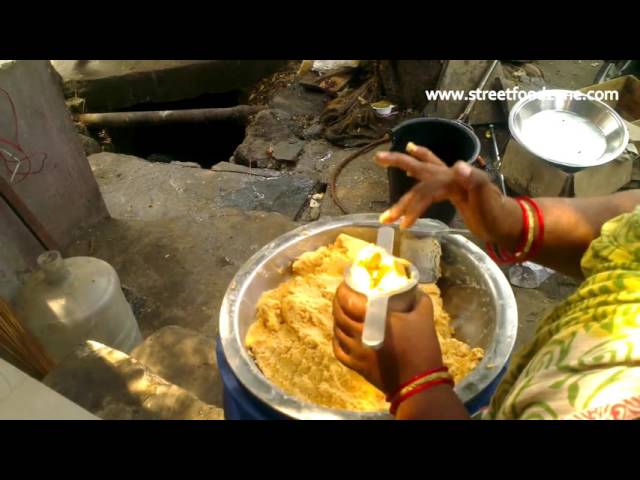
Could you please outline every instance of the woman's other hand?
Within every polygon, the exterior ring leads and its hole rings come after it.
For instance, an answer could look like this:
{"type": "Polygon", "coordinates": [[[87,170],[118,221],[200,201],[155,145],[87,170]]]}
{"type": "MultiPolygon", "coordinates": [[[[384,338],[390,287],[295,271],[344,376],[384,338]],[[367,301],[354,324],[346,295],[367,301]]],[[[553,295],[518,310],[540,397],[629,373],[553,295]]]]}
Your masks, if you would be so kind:
{"type": "Polygon", "coordinates": [[[350,289],[346,284],[342,283],[336,293],[333,306],[334,322],[334,337],[333,346],[335,355],[338,360],[361,375],[368,381],[386,394],[394,393],[399,385],[416,375],[429,369],[442,367],[442,356],[433,320],[434,312],[432,302],[428,296],[420,292],[413,310],[406,313],[393,312],[388,315],[387,320],[384,345],[378,350],[374,350],[364,345],[361,340],[366,309],[366,297],[350,289]]]}
{"type": "Polygon", "coordinates": [[[501,191],[492,183],[486,173],[462,161],[457,162],[453,167],[449,167],[429,149],[410,143],[406,146],[408,154],[396,152],[379,152],[376,156],[376,162],[385,167],[395,167],[403,170],[418,181],[397,203],[381,215],[380,222],[385,223],[392,223],[400,219],[402,228],[410,228],[432,203],[448,200],[452,202],[461,214],[465,224],[476,236],[483,240],[504,245],[515,245],[519,238],[522,225],[520,208],[515,200],[502,195],[501,191]]]}

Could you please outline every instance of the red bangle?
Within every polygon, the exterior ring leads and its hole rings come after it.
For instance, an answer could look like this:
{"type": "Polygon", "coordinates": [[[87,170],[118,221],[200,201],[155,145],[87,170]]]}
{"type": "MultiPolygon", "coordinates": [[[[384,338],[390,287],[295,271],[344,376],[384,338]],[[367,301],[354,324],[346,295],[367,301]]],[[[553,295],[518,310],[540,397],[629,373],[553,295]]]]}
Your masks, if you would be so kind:
{"type": "Polygon", "coordinates": [[[521,261],[525,261],[534,257],[538,252],[542,246],[544,242],[544,219],[541,208],[539,206],[534,200],[528,197],[524,197],[522,198],[530,204],[533,208],[535,210],[537,219],[538,227],[538,231],[533,245],[530,251],[526,257],[521,261]]]}
{"type": "Polygon", "coordinates": [[[495,263],[502,264],[509,263],[501,257],[497,252],[497,247],[495,247],[491,244],[487,242],[485,246],[487,252],[490,257],[495,263]]]}
{"type": "Polygon", "coordinates": [[[445,378],[446,379],[438,379],[421,385],[410,391],[393,402],[390,408],[390,414],[395,415],[400,404],[407,400],[409,398],[417,394],[435,386],[443,384],[448,384],[452,386],[454,385],[453,380],[445,378]]]}
{"type": "Polygon", "coordinates": [[[401,392],[404,388],[417,381],[429,375],[436,373],[448,371],[448,368],[445,366],[437,368],[428,370],[422,373],[416,375],[400,385],[398,387],[394,393],[386,397],[386,402],[391,402],[393,398],[401,392]]]}
{"type": "Polygon", "coordinates": [[[523,217],[523,224],[522,237],[516,248],[514,253],[509,253],[498,247],[496,251],[493,245],[487,242],[486,249],[490,257],[498,264],[505,264],[514,263],[518,260],[518,256],[526,246],[529,235],[529,229],[533,227],[529,224],[529,216],[523,202],[523,198],[519,197],[515,199],[521,209],[523,217]]]}

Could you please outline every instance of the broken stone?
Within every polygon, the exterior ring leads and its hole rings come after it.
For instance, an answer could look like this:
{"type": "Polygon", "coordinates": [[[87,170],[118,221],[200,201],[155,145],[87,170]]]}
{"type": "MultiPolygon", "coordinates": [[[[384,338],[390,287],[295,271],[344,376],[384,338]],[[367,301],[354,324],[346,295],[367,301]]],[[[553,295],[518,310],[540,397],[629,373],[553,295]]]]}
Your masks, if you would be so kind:
{"type": "Polygon", "coordinates": [[[279,161],[294,162],[297,158],[305,143],[301,141],[291,141],[291,140],[287,142],[280,142],[273,146],[271,155],[275,159],[279,161]]]}
{"type": "Polygon", "coordinates": [[[182,388],[170,383],[153,372],[142,363],[121,352],[94,341],[88,341],[78,347],[44,378],[43,383],[100,418],[111,420],[146,420],[150,419],[185,420],[207,419],[216,420],[224,419],[224,413],[222,409],[206,404],[182,388]]]}
{"type": "Polygon", "coordinates": [[[320,123],[316,123],[308,127],[303,130],[302,135],[304,139],[316,139],[320,137],[323,131],[323,127],[320,123]]]}
{"type": "Polygon", "coordinates": [[[270,108],[282,110],[287,112],[293,116],[316,117],[322,112],[329,97],[323,93],[309,91],[297,84],[293,84],[276,93],[269,103],[270,108]]]}
{"type": "Polygon", "coordinates": [[[131,352],[131,357],[144,364],[157,374],[166,380],[186,390],[206,403],[222,407],[222,383],[217,365],[215,353],[215,338],[204,336],[195,331],[176,326],[167,326],[157,331],[131,352]]]}
{"type": "Polygon", "coordinates": [[[222,206],[251,210],[275,211],[295,219],[316,187],[317,181],[303,175],[283,175],[275,178],[263,178],[255,177],[254,181],[248,183],[244,186],[225,195],[219,200],[222,206]]]}
{"type": "Polygon", "coordinates": [[[84,152],[86,156],[98,153],[100,153],[102,150],[98,142],[91,137],[85,135],[79,134],[79,136],[82,146],[84,152]]]}
{"type": "MultiPolygon", "coordinates": [[[[272,156],[275,144],[295,145],[299,141],[293,130],[291,117],[288,113],[281,110],[272,109],[259,112],[246,130],[246,136],[243,142],[238,146],[233,155],[235,163],[253,166],[260,168],[268,167],[273,164],[274,160],[272,156]]],[[[289,152],[284,152],[286,158],[289,152]]]]}

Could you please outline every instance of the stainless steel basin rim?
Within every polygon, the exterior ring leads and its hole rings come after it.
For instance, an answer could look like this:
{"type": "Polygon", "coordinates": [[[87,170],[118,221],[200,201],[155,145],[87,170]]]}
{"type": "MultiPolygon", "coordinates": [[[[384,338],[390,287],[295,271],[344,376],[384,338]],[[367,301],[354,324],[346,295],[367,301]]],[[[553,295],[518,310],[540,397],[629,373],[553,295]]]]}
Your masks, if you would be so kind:
{"type": "MultiPolygon", "coordinates": [[[[378,214],[356,214],[322,220],[305,225],[285,234],[268,244],[250,258],[239,270],[230,284],[222,303],[219,320],[219,332],[222,349],[232,371],[243,386],[252,394],[275,410],[290,417],[300,419],[390,419],[390,415],[385,412],[365,413],[331,409],[312,404],[291,396],[274,386],[260,371],[244,346],[244,334],[240,327],[241,321],[248,321],[247,315],[240,315],[241,306],[251,312],[255,312],[255,307],[248,298],[252,283],[268,276],[262,268],[279,255],[289,261],[294,258],[286,254],[298,243],[353,227],[376,230],[379,226],[378,214]]],[[[494,337],[478,367],[456,386],[456,391],[463,401],[469,400],[486,388],[496,377],[511,355],[517,332],[517,309],[514,296],[509,284],[501,271],[479,247],[460,235],[448,235],[442,240],[463,251],[487,281],[488,293],[496,305],[496,318],[495,331],[500,333],[494,337]]],[[[421,219],[416,226],[416,231],[442,230],[442,223],[421,219]]],[[[254,299],[258,293],[252,292],[254,299]]]]}

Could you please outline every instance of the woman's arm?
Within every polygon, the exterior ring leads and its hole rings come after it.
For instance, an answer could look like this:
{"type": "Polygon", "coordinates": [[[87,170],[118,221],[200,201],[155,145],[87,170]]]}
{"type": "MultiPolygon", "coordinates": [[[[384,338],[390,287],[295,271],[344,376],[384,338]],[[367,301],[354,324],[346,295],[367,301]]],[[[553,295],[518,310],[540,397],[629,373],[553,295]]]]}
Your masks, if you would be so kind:
{"type": "MultiPolygon", "coordinates": [[[[333,347],[336,358],[346,366],[354,370],[387,395],[392,394],[398,390],[399,386],[416,375],[443,366],[442,355],[433,319],[434,313],[432,302],[426,294],[419,293],[415,309],[406,313],[391,312],[387,319],[387,330],[384,343],[381,349],[375,350],[363,345],[361,340],[367,301],[362,295],[341,284],[337,290],[333,303],[334,331],[333,347]]],[[[402,402],[395,414],[397,419],[469,419],[469,415],[461,401],[451,386],[443,384],[435,386],[414,395],[402,402]]]]}
{"type": "Polygon", "coordinates": [[[442,384],[419,393],[409,398],[400,404],[395,415],[396,420],[466,420],[470,419],[469,414],[462,402],[454,391],[453,386],[442,384]]]}
{"type": "Polygon", "coordinates": [[[585,198],[540,198],[536,200],[543,212],[545,227],[545,235],[543,247],[535,257],[535,261],[559,271],[578,277],[582,277],[580,266],[581,259],[591,242],[599,236],[603,224],[615,217],[631,211],[640,204],[640,190],[631,190],[613,194],[608,196],[585,198]]]}
{"type": "MultiPolygon", "coordinates": [[[[419,182],[390,209],[381,216],[382,223],[390,223],[400,219],[403,227],[411,226],[433,202],[449,200],[456,206],[468,228],[481,239],[511,250],[515,248],[520,239],[523,226],[521,209],[515,199],[505,197],[491,181],[486,173],[460,161],[453,167],[449,168],[428,149],[410,144],[407,149],[412,155],[392,152],[381,152],[376,155],[377,162],[386,167],[393,166],[404,170],[419,182]]],[[[534,260],[566,274],[581,277],[580,260],[590,243],[599,235],[602,225],[611,218],[633,210],[640,202],[640,190],[631,190],[603,197],[581,198],[540,198],[536,199],[543,213],[545,228],[544,244],[534,260]]]]}

